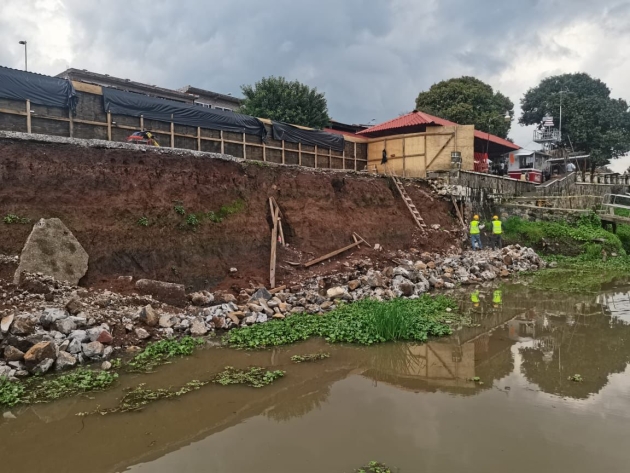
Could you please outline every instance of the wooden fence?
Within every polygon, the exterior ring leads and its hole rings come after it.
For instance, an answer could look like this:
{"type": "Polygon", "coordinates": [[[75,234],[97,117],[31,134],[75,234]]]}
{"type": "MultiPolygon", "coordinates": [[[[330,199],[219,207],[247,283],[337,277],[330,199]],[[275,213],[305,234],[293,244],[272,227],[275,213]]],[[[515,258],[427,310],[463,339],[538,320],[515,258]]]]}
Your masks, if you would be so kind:
{"type": "Polygon", "coordinates": [[[104,110],[101,87],[82,83],[73,82],[79,98],[76,116],[72,115],[67,109],[34,105],[29,100],[21,101],[0,99],[0,130],[35,133],[86,139],[97,139],[124,142],[132,132],[142,130],[152,131],[161,146],[225,154],[252,160],[309,167],[360,171],[367,168],[367,140],[350,137],[346,138],[343,151],[339,151],[282,140],[274,140],[271,136],[271,121],[262,120],[269,134],[264,142],[259,136],[189,126],[137,117],[116,115],[104,110]]]}

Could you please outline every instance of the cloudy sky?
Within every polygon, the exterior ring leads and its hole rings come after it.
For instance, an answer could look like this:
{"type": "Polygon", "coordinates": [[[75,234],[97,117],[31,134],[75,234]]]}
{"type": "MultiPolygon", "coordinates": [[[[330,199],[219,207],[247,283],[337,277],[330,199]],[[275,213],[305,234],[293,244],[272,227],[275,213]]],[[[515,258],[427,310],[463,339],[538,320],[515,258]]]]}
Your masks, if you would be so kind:
{"type": "MultiPolygon", "coordinates": [[[[80,68],[173,88],[191,85],[238,96],[241,86],[272,74],[300,80],[325,92],[333,119],[353,123],[380,122],[413,109],[415,96],[439,80],[473,74],[509,96],[517,105],[524,92],[546,76],[568,72],[584,71],[607,82],[614,97],[630,98],[630,0],[262,0],[0,0],[0,65],[22,68],[24,59],[19,40],[29,41],[29,70],[54,75],[69,67],[80,68]]],[[[532,147],[531,130],[514,123],[511,135],[522,147],[532,147]]],[[[614,165],[625,170],[627,162],[614,165]]]]}

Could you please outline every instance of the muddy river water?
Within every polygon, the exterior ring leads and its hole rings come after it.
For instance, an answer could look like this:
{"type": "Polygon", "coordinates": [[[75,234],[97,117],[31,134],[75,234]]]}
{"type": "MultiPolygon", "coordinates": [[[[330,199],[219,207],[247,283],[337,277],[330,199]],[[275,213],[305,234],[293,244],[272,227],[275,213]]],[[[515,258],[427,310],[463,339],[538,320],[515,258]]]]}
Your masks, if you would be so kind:
{"type": "Polygon", "coordinates": [[[315,340],[284,348],[254,352],[209,347],[147,375],[123,375],[115,390],[7,411],[0,420],[0,472],[17,472],[254,473],[312,472],[317,473],[349,472],[374,459],[404,472],[630,472],[630,284],[619,281],[602,288],[599,293],[570,294],[541,291],[522,285],[503,286],[500,302],[490,289],[483,291],[478,305],[464,296],[461,310],[471,314],[476,326],[461,329],[453,336],[423,344],[387,344],[368,348],[333,345],[315,340]],[[156,403],[141,412],[77,417],[76,413],[115,405],[124,387],[146,382],[148,387],[180,386],[192,379],[207,379],[228,365],[237,367],[258,366],[287,370],[285,377],[264,388],[209,385],[180,398],[156,403]],[[327,351],[332,357],[316,363],[292,364],[291,355],[327,351]],[[582,383],[567,379],[574,374],[582,375],[582,383]]]}

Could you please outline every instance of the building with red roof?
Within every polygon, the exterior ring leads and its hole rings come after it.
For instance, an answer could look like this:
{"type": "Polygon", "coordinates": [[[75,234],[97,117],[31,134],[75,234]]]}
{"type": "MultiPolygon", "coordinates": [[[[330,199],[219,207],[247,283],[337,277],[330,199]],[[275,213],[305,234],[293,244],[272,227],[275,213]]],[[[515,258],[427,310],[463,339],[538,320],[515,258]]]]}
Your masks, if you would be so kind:
{"type": "Polygon", "coordinates": [[[426,177],[429,172],[449,171],[455,167],[471,171],[488,172],[489,160],[500,160],[505,154],[521,148],[512,142],[491,134],[474,129],[474,125],[462,125],[419,111],[415,111],[357,132],[356,136],[368,138],[368,169],[385,173],[385,167],[382,163],[384,153],[387,157],[387,169],[401,176],[416,177],[426,177]]]}

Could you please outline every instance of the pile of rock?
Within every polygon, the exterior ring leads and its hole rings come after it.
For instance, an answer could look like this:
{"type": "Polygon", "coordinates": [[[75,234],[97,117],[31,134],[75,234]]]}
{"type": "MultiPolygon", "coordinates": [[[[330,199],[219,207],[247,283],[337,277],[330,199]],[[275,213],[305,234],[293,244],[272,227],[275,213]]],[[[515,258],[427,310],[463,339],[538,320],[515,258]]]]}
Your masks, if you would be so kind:
{"type": "Polygon", "coordinates": [[[368,298],[387,300],[397,297],[416,298],[433,289],[452,289],[459,285],[477,284],[525,271],[534,271],[544,268],[545,264],[532,249],[515,245],[496,251],[466,252],[462,254],[447,255],[400,253],[396,266],[379,268],[368,258],[347,263],[350,271],[334,275],[316,278],[280,291],[268,291],[263,288],[244,289],[238,296],[223,292],[211,293],[204,291],[185,296],[181,288],[157,281],[143,282],[140,286],[147,292],[169,293],[179,304],[184,296],[184,309],[157,302],[149,295],[126,296],[108,291],[91,291],[60,283],[47,276],[26,274],[18,287],[8,284],[0,289],[0,302],[5,308],[0,311],[0,376],[19,377],[44,373],[52,369],[60,370],[88,362],[104,362],[118,351],[136,351],[143,343],[164,338],[188,335],[205,336],[215,331],[263,323],[301,313],[321,314],[336,308],[340,301],[350,302],[368,298]]]}

